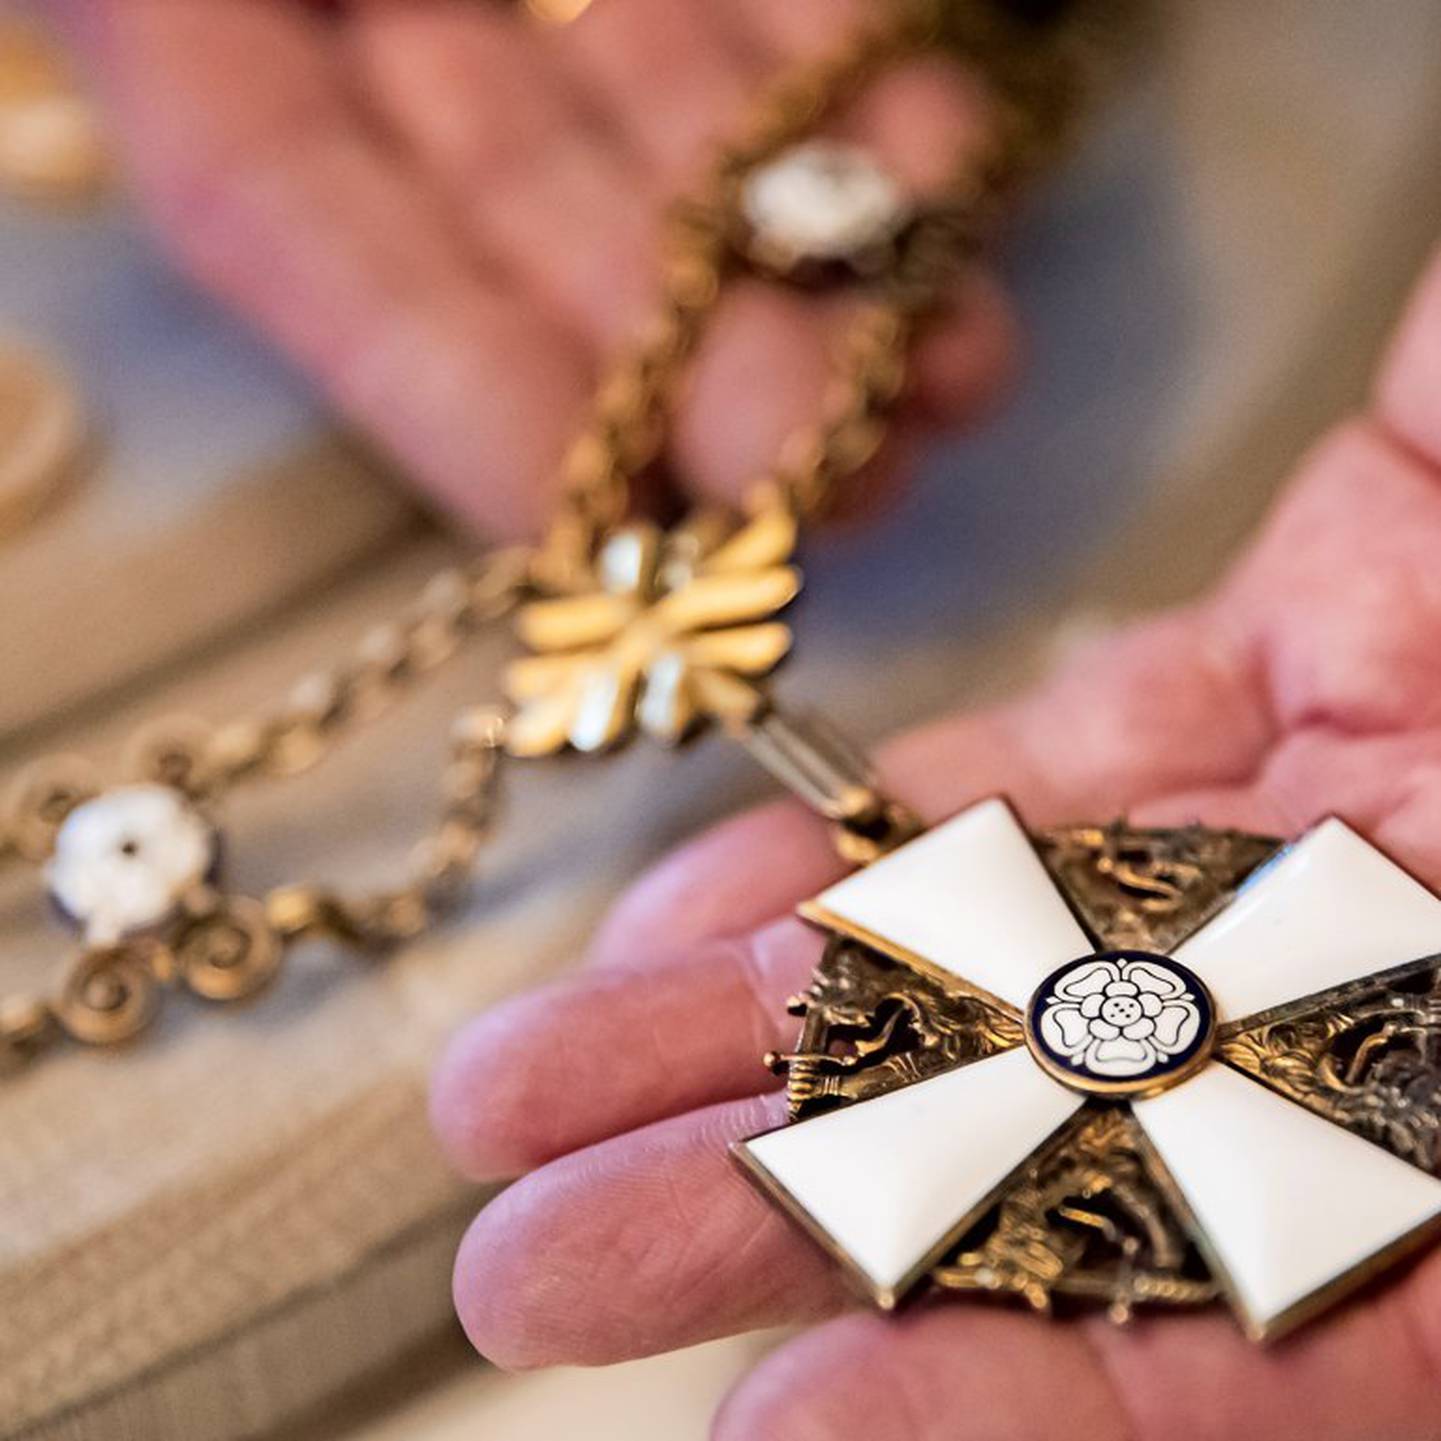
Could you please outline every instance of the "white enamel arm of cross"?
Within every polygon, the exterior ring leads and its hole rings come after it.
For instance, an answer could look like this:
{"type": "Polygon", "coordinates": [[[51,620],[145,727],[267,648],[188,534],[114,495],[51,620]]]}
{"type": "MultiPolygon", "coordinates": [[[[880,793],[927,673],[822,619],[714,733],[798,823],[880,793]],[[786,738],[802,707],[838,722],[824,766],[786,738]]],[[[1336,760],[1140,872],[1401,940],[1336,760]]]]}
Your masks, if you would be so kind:
{"type": "MultiPolygon", "coordinates": [[[[1360,1274],[1367,1263],[1420,1238],[1441,1214],[1441,1181],[1305,1108],[1213,1057],[1182,1084],[1130,1103],[1152,1150],[1182,1198],[1194,1238],[1252,1336],[1272,1337],[1360,1274]]],[[[1026,1160],[1074,1116],[1085,1097],[1052,1078],[1024,1045],[862,1102],[740,1142],[735,1153],[754,1179],[839,1260],[876,1304],[892,1308],[994,1203],[1026,1160]]],[[[808,918],[989,1001],[1019,1019],[1040,984],[1060,966],[1101,950],[1072,912],[1006,801],[986,800],[833,887],[802,909],[808,918]]],[[[1441,952],[1441,900],[1338,819],[1323,822],[1248,880],[1232,903],[1173,951],[1173,958],[1205,983],[1222,1027],[1441,952]]]]}

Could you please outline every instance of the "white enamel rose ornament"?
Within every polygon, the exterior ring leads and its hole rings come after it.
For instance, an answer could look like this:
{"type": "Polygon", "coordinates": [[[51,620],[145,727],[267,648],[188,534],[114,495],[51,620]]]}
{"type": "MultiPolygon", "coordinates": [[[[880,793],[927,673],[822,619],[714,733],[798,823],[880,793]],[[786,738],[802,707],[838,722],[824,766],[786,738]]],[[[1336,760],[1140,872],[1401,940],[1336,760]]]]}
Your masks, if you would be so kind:
{"type": "Polygon", "coordinates": [[[58,831],[47,877],[53,898],[63,914],[82,930],[90,944],[107,944],[162,925],[175,915],[187,893],[206,883],[217,861],[218,839],[213,827],[180,792],[160,784],[140,784],[115,788],[74,808],[58,831]]]}
{"type": "Polygon", "coordinates": [[[1173,965],[1145,954],[1120,952],[1111,957],[1084,960],[1062,973],[1040,1006],[1036,1026],[1048,1050],[1065,1057],[1071,1065],[1101,1077],[1128,1078],[1141,1075],[1184,1053],[1196,1040],[1204,1023],[1196,996],[1173,965]]]}
{"type": "Polygon", "coordinates": [[[783,270],[802,262],[855,262],[888,246],[911,220],[912,208],[898,181],[863,148],[818,139],[795,146],[756,168],[747,178],[741,196],[741,209],[751,232],[750,250],[764,263],[783,270]]]}

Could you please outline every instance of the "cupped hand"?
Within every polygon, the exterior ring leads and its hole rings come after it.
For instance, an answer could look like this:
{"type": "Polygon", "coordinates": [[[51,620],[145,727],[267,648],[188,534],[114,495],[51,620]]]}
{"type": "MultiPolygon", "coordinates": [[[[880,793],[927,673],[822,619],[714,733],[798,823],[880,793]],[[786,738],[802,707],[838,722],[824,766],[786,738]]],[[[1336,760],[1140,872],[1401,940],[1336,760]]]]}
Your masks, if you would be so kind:
{"type": "MultiPolygon", "coordinates": [[[[549,509],[558,460],[609,354],[650,315],[655,287],[658,220],[667,201],[698,183],[707,157],[771,75],[835,47],[884,0],[598,0],[571,26],[544,27],[507,0],[64,0],[99,74],[134,181],[164,239],[186,267],[287,352],[337,407],[445,505],[491,535],[534,534],[549,509]]],[[[721,304],[677,422],[676,471],[702,493],[731,497],[762,473],[793,426],[813,418],[826,377],[832,304],[754,281],[736,285],[721,304]]],[[[871,145],[916,192],[936,190],[983,130],[983,106],[975,85],[954,63],[931,56],[884,75],[837,121],[844,132],[871,145]]],[[[918,355],[909,422],[959,421],[984,406],[1011,369],[1015,335],[994,280],[977,273],[918,355]]]]}
{"type": "MultiPolygon", "coordinates": [[[[469,1232],[455,1269],[458,1310],[476,1346],[502,1366],[613,1362],[761,1325],[812,1323],[742,1382],[715,1422],[719,1441],[1028,1441],[1063,1434],[1071,1441],[1193,1441],[1250,1436],[1276,1441],[1416,1441],[1436,1434],[1441,1385],[1441,1255],[1433,1255],[1273,1350],[1256,1350],[1223,1312],[1146,1318],[1121,1331],[1097,1316],[1066,1324],[973,1303],[934,1304],[894,1321],[856,1311],[830,1262],[745,1182],[727,1155],[728,1142],[777,1124],[784,1106],[757,1058],[793,1040],[783,1000],[804,985],[821,943],[789,914],[837,872],[818,824],[781,805],[727,824],[670,859],[617,908],[579,975],[500,1006],[462,1031],[438,1074],[433,1109],[440,1135],[463,1170],[480,1179],[530,1172],[483,1211],[469,1232]]],[[[1338,811],[1431,884],[1441,884],[1441,259],[1392,351],[1370,412],[1342,426],[1313,451],[1254,546],[1211,597],[1095,644],[1035,694],[996,711],[962,716],[901,740],[883,758],[891,789],[934,820],[989,792],[1007,791],[1036,824],[1128,814],[1144,825],[1204,821],[1285,835],[1338,811]]]]}

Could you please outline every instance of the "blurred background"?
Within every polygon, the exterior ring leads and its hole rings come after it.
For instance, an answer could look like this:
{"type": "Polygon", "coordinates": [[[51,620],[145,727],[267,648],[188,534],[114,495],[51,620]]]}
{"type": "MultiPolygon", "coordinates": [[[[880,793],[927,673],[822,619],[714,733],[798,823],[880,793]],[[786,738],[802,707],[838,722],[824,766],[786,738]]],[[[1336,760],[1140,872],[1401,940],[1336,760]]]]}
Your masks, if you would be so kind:
{"type": "MultiPolygon", "coordinates": [[[[530,776],[467,911],[381,969],[307,953],[260,1005],[221,1019],[174,1006],[133,1054],[64,1053],[0,1086],[0,1437],[396,1441],[550,1437],[577,1423],[592,1438],[701,1438],[716,1400],[768,1339],[750,1337],[612,1370],[506,1377],[475,1362],[449,1320],[448,1272],[456,1236],[479,1198],[449,1175],[424,1130],[424,1073],[443,1036],[470,1010],[566,965],[607,901],[652,858],[706,821],[767,793],[744,759],[711,741],[679,758],[640,745],[608,764],[547,766],[530,776]]],[[[1019,686],[1079,634],[1202,588],[1244,540],[1307,439],[1360,398],[1379,344],[1441,221],[1441,10],[1426,0],[1157,2],[1117,88],[1024,216],[1004,261],[1028,335],[1029,361],[1018,395],[982,433],[937,441],[909,498],[879,526],[811,544],[797,658],[782,685],[863,737],[1019,686]]],[[[335,425],[301,378],[165,264],[109,167],[106,120],[71,83],[41,7],[0,3],[0,769],[7,777],[31,756],[72,749],[107,758],[144,716],[243,712],[338,653],[467,545],[416,506],[402,481],[335,425]]],[[[485,642],[307,778],[239,795],[226,809],[237,880],[249,890],[298,874],[379,882],[405,855],[441,764],[449,715],[494,693],[501,642],[485,642]]],[[[56,947],[31,877],[0,880],[0,993],[44,978],[56,947]]]]}

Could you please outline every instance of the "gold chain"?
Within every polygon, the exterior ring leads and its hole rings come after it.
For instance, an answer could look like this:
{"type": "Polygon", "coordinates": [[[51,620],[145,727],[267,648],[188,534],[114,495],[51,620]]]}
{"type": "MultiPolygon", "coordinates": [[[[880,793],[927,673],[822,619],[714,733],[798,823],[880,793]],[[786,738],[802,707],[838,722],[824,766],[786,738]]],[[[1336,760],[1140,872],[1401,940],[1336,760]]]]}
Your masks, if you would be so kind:
{"type": "MultiPolygon", "coordinates": [[[[242,780],[295,776],[317,764],[355,723],[378,715],[452,656],[478,629],[509,614],[526,592],[530,552],[522,547],[488,553],[466,569],[445,570],[431,577],[407,614],[364,635],[352,656],[331,670],[306,677],[269,713],[214,728],[194,719],[168,718],[142,728],[127,744],[120,769],[130,779],[171,786],[195,800],[214,801],[242,780]]],[[[79,756],[56,756],[35,762],[20,772],[0,809],[0,860],[42,861],[50,854],[58,828],[73,808],[102,791],[100,771],[79,756]]]]}
{"type": "Polygon", "coordinates": [[[992,114],[988,143],[952,181],[949,203],[920,218],[887,273],[851,319],[817,420],[786,438],[772,475],[761,483],[801,520],[824,513],[841,485],[872,459],[885,435],[887,416],[906,388],[908,355],[919,325],[935,308],[997,223],[1008,200],[1060,148],[1079,109],[1078,92],[1095,42],[1090,23],[1059,27],[1040,35],[992,8],[936,0],[901,0],[879,22],[859,30],[834,52],[792,69],[760,96],[739,134],[722,153],[701,193],[672,207],[663,238],[658,313],[633,348],[618,358],[598,389],[589,418],[563,459],[561,499],[538,564],[541,577],[562,590],[575,584],[602,537],[622,522],[631,507],[633,482],[662,452],[669,404],[728,277],[743,265],[734,242],[739,193],[749,173],[818,126],[835,106],[900,59],[941,43],[980,64],[990,87],[992,114]]]}
{"type": "MultiPolygon", "coordinates": [[[[171,721],[144,728],[125,749],[124,774],[174,793],[202,815],[239,782],[294,775],[315,765],[356,725],[392,703],[454,655],[477,630],[520,609],[520,629],[542,652],[513,667],[516,710],[485,706],[466,711],[455,724],[440,813],[402,885],[355,899],[316,885],[286,885],[256,900],[220,892],[209,878],[188,888],[164,926],[133,935],[89,937],[55,996],[16,995],[0,1003],[0,1063],[21,1061],[62,1036],[93,1044],[126,1041],[148,1024],[166,987],[221,1001],[247,996],[273,976],[290,944],[319,936],[376,952],[418,935],[463,891],[494,817],[502,758],[608,745],[625,735],[635,706],[652,732],[678,740],[698,717],[720,719],[779,780],[833,824],[841,855],[862,864],[916,832],[915,818],[882,794],[864,761],[822,726],[790,717],[745,677],[765,672],[789,647],[788,631],[764,617],[793,596],[799,577],[786,565],[797,525],[827,511],[845,483],[875,456],[908,380],[908,357],[918,331],[994,229],[1012,191],[1053,153],[1073,113],[1094,41],[1082,24],[1031,28],[985,6],[897,0],[880,21],[855,34],[833,54],[790,71],[765,92],[696,195],[673,207],[664,227],[658,312],[598,385],[588,416],[562,462],[558,510],[541,545],[490,552],[465,569],[437,574],[402,618],[367,635],[349,660],[303,681],[268,714],[218,727],[171,721]],[[632,523],[639,482],[662,463],[676,393],[728,279],[751,268],[737,230],[743,188],[752,171],[811,133],[836,105],[898,59],[940,43],[971,58],[989,83],[994,114],[988,144],[955,179],[946,202],[916,215],[879,273],[868,277],[841,335],[818,417],[789,436],[748,500],[749,519],[739,532],[703,514],[667,535],[632,523]]],[[[55,757],[27,768],[0,809],[0,859],[45,863],[68,816],[106,790],[95,769],[76,757],[55,757]]]]}
{"type": "MultiPolygon", "coordinates": [[[[813,128],[835,102],[922,41],[927,28],[903,5],[887,24],[861,30],[835,52],[788,72],[759,99],[737,138],[722,154],[702,194],[672,206],[663,235],[658,313],[632,351],[620,357],[598,390],[590,418],[563,460],[560,504],[542,552],[542,574],[563,585],[571,583],[607,532],[623,520],[631,504],[631,488],[637,474],[656,460],[663,445],[667,410],[680,377],[697,344],[732,266],[737,190],[747,172],[813,128]]],[[[807,457],[811,469],[819,472],[825,461],[814,452],[807,457]]],[[[838,458],[843,452],[845,436],[834,442],[838,458]]]]}

